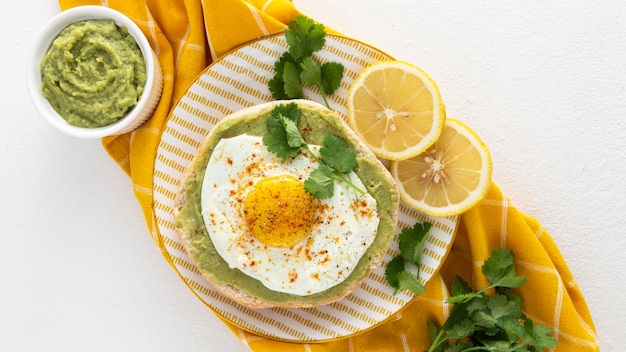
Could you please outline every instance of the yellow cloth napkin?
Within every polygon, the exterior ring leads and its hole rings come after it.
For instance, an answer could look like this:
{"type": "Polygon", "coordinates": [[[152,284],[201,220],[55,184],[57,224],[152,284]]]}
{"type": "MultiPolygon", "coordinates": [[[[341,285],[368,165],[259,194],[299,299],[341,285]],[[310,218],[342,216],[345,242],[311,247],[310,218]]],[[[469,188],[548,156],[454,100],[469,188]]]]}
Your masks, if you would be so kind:
{"type": "MultiPolygon", "coordinates": [[[[483,262],[495,248],[504,247],[514,250],[518,274],[530,279],[519,291],[524,298],[524,310],[535,322],[550,326],[559,343],[555,351],[598,351],[597,338],[593,322],[583,297],[556,245],[537,221],[515,209],[494,184],[485,200],[462,216],[455,242],[438,275],[434,276],[426,290],[399,313],[384,323],[364,333],[335,341],[312,344],[290,343],[272,340],[239,329],[228,322],[224,322],[242,342],[255,351],[421,351],[428,347],[427,320],[440,324],[446,319],[450,308],[444,303],[453,277],[457,273],[476,287],[484,287],[486,280],[480,271],[483,262]]],[[[210,63],[231,50],[254,39],[283,31],[287,22],[299,13],[289,0],[186,0],[170,1],[148,0],[59,0],[62,9],[88,4],[107,6],[125,13],[135,21],[147,36],[159,58],[164,74],[164,88],[161,100],[151,119],[136,131],[122,136],[103,138],[103,145],[111,156],[132,179],[135,194],[144,211],[146,223],[155,242],[161,250],[153,208],[152,181],[156,151],[169,111],[198,74],[210,63]]]]}

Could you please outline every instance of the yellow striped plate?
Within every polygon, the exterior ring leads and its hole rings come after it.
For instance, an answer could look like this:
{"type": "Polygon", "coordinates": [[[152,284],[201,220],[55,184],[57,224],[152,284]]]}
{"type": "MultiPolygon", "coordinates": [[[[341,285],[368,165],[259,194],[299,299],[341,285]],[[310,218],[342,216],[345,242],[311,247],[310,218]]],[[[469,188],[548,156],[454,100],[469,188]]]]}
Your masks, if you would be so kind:
{"type": "MultiPolygon", "coordinates": [[[[372,272],[352,294],[334,304],[308,309],[248,309],[222,296],[205,281],[184,250],[174,229],[173,202],[183,174],[208,132],[219,119],[240,109],[273,100],[266,83],[274,74],[273,64],[288,48],[283,35],[259,40],[235,50],[209,66],[195,81],[171,112],[159,144],[154,175],[154,204],[159,240],[163,244],[164,254],[187,286],[214,312],[239,327],[266,337],[299,342],[316,342],[337,339],[365,331],[388,319],[413,299],[414,295],[404,292],[394,295],[384,276],[384,265],[372,272]]],[[[392,58],[378,50],[350,39],[336,36],[327,36],[325,48],[317,55],[318,60],[340,62],[345,66],[344,76],[339,89],[329,100],[331,108],[341,116],[346,117],[346,97],[349,86],[365,67],[375,62],[392,58]]],[[[422,269],[419,274],[420,280],[426,284],[439,268],[451,245],[456,229],[458,217],[433,218],[413,210],[401,203],[400,216],[400,227],[412,226],[416,222],[430,221],[433,225],[424,248],[422,269]]],[[[384,259],[386,263],[399,253],[396,239],[384,259]]],[[[304,90],[310,100],[322,102],[321,96],[312,90],[304,90]]]]}

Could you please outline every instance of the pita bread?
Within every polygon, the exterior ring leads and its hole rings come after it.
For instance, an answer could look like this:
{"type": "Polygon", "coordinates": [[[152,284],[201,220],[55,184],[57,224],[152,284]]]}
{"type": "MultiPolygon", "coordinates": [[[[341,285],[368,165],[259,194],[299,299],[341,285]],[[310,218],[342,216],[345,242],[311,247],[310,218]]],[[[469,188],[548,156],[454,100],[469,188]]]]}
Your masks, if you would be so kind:
{"type": "Polygon", "coordinates": [[[366,276],[370,272],[380,264],[385,253],[394,236],[398,213],[398,192],[395,182],[386,168],[355,134],[341,118],[320,104],[307,100],[292,100],[288,101],[275,101],[258,105],[243,109],[221,119],[211,130],[200,147],[198,153],[193,159],[183,177],[179,191],[175,199],[175,206],[174,213],[177,224],[176,228],[185,249],[191,258],[198,267],[207,281],[217,290],[226,296],[245,306],[253,308],[286,307],[309,307],[326,304],[339,300],[353,291],[366,276]],[[281,299],[270,301],[257,296],[253,290],[246,290],[229,283],[216,279],[219,274],[206,268],[201,268],[197,259],[199,254],[199,246],[193,240],[191,231],[184,225],[180,215],[182,210],[200,196],[192,194],[198,190],[190,190],[190,185],[202,180],[202,176],[198,173],[206,168],[212,147],[219,141],[225,130],[239,120],[265,116],[278,104],[295,103],[303,109],[318,111],[320,117],[328,120],[332,125],[336,125],[344,137],[354,148],[358,158],[366,158],[372,162],[376,170],[390,204],[385,210],[385,214],[381,215],[379,210],[379,216],[387,217],[391,226],[378,230],[376,241],[382,244],[376,252],[367,254],[365,269],[360,271],[360,276],[336,290],[330,289],[331,293],[326,292],[315,299],[310,299],[300,296],[286,294],[280,294],[281,299]],[[282,299],[285,295],[289,298],[282,299]]]}

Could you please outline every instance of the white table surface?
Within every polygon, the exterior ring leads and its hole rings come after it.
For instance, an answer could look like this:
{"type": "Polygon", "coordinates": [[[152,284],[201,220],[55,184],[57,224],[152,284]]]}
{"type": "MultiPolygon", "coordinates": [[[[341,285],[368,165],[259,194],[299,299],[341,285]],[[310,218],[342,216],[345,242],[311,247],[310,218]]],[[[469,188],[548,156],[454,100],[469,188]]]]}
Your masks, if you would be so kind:
{"type": "MultiPolygon", "coordinates": [[[[450,116],[463,120],[483,138],[493,155],[493,179],[519,209],[537,218],[554,238],[582,290],[594,318],[602,351],[617,351],[626,325],[626,279],[624,272],[626,189],[626,50],[626,8],[621,0],[603,1],[601,6],[588,1],[473,1],[439,1],[294,0],[300,10],[331,27],[373,45],[399,59],[409,61],[425,69],[439,85],[450,116]]],[[[56,1],[27,1],[5,0],[0,23],[2,81],[0,99],[0,201],[0,350],[7,351],[167,351],[244,351],[248,350],[182,283],[152,242],[127,177],[111,160],[97,140],[80,140],[61,135],[40,119],[26,92],[24,76],[25,60],[33,39],[43,24],[60,10],[56,1]]]]}

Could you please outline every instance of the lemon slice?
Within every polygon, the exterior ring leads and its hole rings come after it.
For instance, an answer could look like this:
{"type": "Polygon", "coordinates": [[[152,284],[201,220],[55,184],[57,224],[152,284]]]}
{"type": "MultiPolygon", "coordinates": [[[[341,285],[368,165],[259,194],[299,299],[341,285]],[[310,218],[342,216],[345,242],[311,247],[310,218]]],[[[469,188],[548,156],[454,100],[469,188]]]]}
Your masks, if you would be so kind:
{"type": "Polygon", "coordinates": [[[449,216],[461,214],[473,206],[484,198],[491,183],[492,165],[491,157],[487,148],[475,132],[458,120],[447,118],[439,139],[423,153],[406,160],[392,162],[390,166],[391,172],[398,185],[401,198],[407,205],[424,213],[434,216],[449,216]]]}
{"type": "Polygon", "coordinates": [[[434,81],[421,69],[411,64],[401,61],[383,61],[372,65],[363,70],[352,84],[348,92],[347,101],[349,125],[371,150],[380,158],[392,160],[400,160],[407,159],[419,154],[435,142],[441,132],[445,116],[445,110],[439,90],[434,81]]]}

